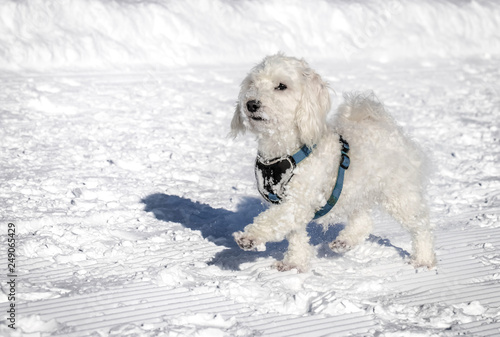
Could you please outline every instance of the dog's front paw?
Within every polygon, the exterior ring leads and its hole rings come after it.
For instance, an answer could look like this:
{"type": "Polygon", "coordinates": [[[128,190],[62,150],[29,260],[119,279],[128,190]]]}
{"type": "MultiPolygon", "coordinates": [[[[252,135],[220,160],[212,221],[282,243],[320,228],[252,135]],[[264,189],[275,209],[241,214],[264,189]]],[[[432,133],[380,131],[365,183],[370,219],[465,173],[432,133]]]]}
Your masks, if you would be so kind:
{"type": "Polygon", "coordinates": [[[346,241],[342,240],[335,240],[329,244],[330,249],[334,252],[340,254],[344,253],[348,251],[352,248],[346,241]]]}
{"type": "Polygon", "coordinates": [[[283,261],[278,261],[272,266],[275,268],[279,271],[282,272],[289,271],[294,269],[298,271],[300,273],[307,272],[308,268],[306,267],[300,266],[292,263],[288,263],[283,261]]]}
{"type": "Polygon", "coordinates": [[[241,249],[248,251],[264,251],[266,250],[265,243],[260,242],[255,238],[254,238],[246,233],[242,232],[236,232],[232,235],[234,236],[236,242],[241,249]]]}

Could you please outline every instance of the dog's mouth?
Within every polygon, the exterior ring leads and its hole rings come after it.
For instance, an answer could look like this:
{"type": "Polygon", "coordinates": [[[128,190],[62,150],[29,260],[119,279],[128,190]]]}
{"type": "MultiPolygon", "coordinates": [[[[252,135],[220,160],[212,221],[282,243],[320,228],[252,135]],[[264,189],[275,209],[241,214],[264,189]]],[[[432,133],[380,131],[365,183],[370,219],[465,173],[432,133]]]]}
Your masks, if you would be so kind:
{"type": "Polygon", "coordinates": [[[259,116],[250,116],[251,119],[255,121],[264,121],[265,119],[263,117],[259,116]]]}

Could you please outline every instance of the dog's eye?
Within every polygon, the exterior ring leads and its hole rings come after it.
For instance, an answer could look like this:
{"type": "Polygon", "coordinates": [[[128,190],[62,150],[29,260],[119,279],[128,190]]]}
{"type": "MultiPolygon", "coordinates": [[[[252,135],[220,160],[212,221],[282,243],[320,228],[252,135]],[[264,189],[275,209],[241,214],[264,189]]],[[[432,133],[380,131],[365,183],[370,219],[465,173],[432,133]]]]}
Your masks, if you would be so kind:
{"type": "Polygon", "coordinates": [[[281,83],[279,83],[279,84],[276,88],[275,86],[275,90],[279,90],[282,91],[287,89],[287,86],[285,84],[281,83]]]}

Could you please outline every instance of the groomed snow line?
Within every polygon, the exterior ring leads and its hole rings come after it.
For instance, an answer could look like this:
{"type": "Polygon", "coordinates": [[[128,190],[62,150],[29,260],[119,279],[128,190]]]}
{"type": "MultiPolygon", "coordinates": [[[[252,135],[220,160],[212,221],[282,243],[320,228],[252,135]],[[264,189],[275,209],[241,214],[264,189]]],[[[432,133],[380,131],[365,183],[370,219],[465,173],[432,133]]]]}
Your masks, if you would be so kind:
{"type": "Polygon", "coordinates": [[[345,1],[341,0],[286,1],[274,0],[113,0],[3,0],[0,5],[0,335],[16,337],[77,336],[207,336],[500,336],[500,49],[500,2],[493,0],[458,1],[444,0],[345,1]],[[422,146],[429,159],[428,196],[436,241],[437,267],[431,270],[413,268],[409,263],[410,235],[388,216],[376,210],[374,231],[363,244],[344,254],[333,253],[328,246],[345,224],[333,224],[328,231],[311,221],[308,230],[316,253],[309,272],[279,272],[271,265],[282,258],[288,242],[268,243],[265,252],[244,252],[231,237],[267,207],[257,191],[254,175],[256,143],[252,136],[227,137],[241,80],[264,56],[278,52],[305,59],[330,84],[333,110],[342,102],[342,93],[372,90],[409,136],[422,146]]]}

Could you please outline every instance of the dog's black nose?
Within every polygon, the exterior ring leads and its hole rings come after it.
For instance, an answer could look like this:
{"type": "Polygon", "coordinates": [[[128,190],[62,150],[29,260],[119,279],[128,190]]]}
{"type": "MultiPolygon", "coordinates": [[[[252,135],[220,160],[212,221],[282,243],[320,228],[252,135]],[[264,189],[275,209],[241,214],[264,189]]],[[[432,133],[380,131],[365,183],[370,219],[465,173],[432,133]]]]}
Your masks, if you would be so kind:
{"type": "Polygon", "coordinates": [[[251,100],[247,102],[247,108],[249,112],[253,113],[257,111],[261,106],[261,101],[251,100]]]}

